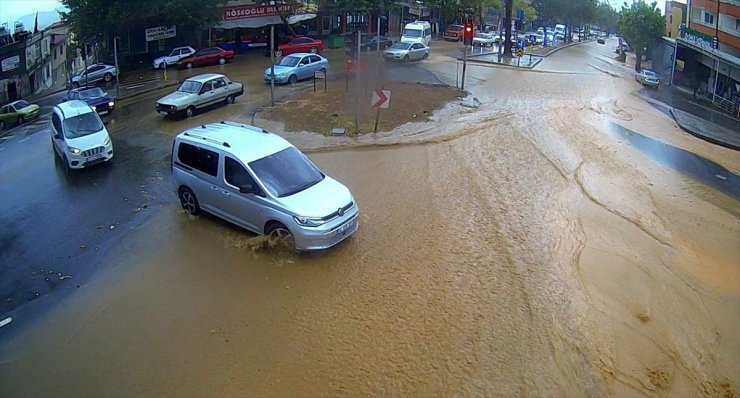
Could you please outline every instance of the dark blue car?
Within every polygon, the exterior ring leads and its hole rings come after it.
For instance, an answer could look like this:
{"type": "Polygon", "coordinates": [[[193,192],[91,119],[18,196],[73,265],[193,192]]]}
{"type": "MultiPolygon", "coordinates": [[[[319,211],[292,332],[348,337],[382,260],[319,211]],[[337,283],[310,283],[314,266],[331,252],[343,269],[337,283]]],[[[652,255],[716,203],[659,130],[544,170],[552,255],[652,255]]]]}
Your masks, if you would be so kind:
{"type": "Polygon", "coordinates": [[[105,92],[104,93],[100,87],[84,87],[75,89],[69,91],[66,98],[67,101],[72,100],[80,100],[85,102],[89,105],[100,115],[104,115],[112,113],[115,106],[114,100],[105,92]]]}

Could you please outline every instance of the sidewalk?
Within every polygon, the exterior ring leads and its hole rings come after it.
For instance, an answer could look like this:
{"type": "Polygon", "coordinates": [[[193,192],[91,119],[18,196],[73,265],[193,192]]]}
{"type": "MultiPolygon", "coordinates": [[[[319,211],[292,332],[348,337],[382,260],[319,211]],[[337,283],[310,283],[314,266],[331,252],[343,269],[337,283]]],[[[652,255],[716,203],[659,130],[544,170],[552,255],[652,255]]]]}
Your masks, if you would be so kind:
{"type": "Polygon", "coordinates": [[[728,114],[714,107],[710,104],[704,104],[698,98],[694,98],[690,91],[673,86],[662,86],[657,90],[649,90],[643,95],[662,102],[671,107],[671,114],[676,122],[684,131],[710,142],[740,151],[740,121],[728,114]]]}

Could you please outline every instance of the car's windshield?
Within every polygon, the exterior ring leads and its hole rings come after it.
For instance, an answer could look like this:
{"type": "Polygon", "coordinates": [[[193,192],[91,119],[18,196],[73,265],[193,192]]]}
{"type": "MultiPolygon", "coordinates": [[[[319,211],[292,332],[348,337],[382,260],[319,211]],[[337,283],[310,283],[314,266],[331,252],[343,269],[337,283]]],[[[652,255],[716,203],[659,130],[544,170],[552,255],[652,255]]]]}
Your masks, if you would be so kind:
{"type": "Polygon", "coordinates": [[[301,58],[302,57],[289,56],[284,58],[277,64],[280,66],[293,67],[297,65],[301,58]]]}
{"type": "Polygon", "coordinates": [[[250,163],[249,165],[271,194],[277,197],[284,197],[289,196],[304,190],[318,183],[323,180],[324,176],[299,150],[294,147],[290,147],[276,153],[250,163]]]}
{"type": "Polygon", "coordinates": [[[422,35],[422,30],[406,29],[403,34],[403,36],[415,38],[421,37],[422,35]]]}
{"type": "Polygon", "coordinates": [[[448,27],[448,30],[453,31],[461,31],[463,30],[463,26],[453,26],[455,25],[448,27]]]}
{"type": "Polygon", "coordinates": [[[400,42],[395,44],[390,47],[392,49],[397,49],[406,50],[412,45],[409,43],[404,43],[400,42]]]}
{"type": "Polygon", "coordinates": [[[96,87],[96,88],[85,90],[79,92],[80,98],[84,100],[84,99],[97,98],[104,96],[104,91],[103,93],[102,89],[96,87]]]}
{"type": "Polygon", "coordinates": [[[644,74],[649,77],[657,77],[656,73],[652,72],[654,71],[644,70],[644,74]]]}
{"type": "Polygon", "coordinates": [[[103,129],[103,124],[96,112],[89,112],[80,115],[65,119],[63,123],[65,137],[70,138],[76,138],[95,133],[103,129]]]}
{"type": "Polygon", "coordinates": [[[198,93],[202,84],[199,82],[194,81],[190,80],[185,80],[180,86],[177,90],[178,92],[193,93],[198,93]]]}
{"type": "Polygon", "coordinates": [[[23,108],[27,107],[30,105],[27,101],[21,100],[14,104],[15,109],[19,110],[23,108]]]}
{"type": "Polygon", "coordinates": [[[489,38],[489,35],[484,33],[479,33],[475,34],[476,39],[477,38],[481,38],[485,39],[489,38]]]}

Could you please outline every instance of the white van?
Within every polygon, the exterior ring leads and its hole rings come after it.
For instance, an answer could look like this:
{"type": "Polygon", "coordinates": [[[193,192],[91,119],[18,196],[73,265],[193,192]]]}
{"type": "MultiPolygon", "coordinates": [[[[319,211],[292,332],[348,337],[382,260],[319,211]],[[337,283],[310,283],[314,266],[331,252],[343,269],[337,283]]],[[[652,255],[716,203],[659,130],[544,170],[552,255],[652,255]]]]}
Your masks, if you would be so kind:
{"type": "Polygon", "coordinates": [[[408,23],[405,27],[400,41],[406,43],[420,43],[429,46],[432,36],[430,23],[425,21],[418,21],[416,22],[408,23]]]}

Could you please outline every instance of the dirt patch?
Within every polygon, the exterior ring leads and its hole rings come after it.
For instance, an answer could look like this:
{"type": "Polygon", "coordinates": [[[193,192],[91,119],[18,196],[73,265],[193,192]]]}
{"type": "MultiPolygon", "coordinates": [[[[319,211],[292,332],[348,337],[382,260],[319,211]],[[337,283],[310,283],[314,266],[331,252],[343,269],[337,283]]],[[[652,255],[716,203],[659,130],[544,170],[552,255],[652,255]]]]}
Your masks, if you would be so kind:
{"type": "MultiPolygon", "coordinates": [[[[345,91],[344,82],[330,87],[328,92],[316,92],[310,91],[297,94],[287,101],[272,109],[265,110],[261,117],[283,123],[287,131],[309,131],[327,135],[335,128],[345,128],[348,134],[354,133],[355,108],[355,98],[352,81],[349,81],[349,92],[345,91]]],[[[381,110],[378,131],[389,131],[401,125],[409,122],[429,120],[434,111],[441,109],[446,103],[467,95],[463,92],[450,86],[415,83],[406,83],[390,82],[383,85],[384,89],[391,90],[390,108],[381,110]]],[[[370,106],[372,89],[360,90],[359,104],[360,108],[359,129],[360,133],[373,133],[376,114],[376,109],[370,106]]]]}
{"type": "Polygon", "coordinates": [[[670,378],[669,374],[664,371],[660,369],[650,369],[648,372],[648,376],[650,380],[651,384],[652,384],[660,389],[666,389],[670,384],[670,378]]]}

